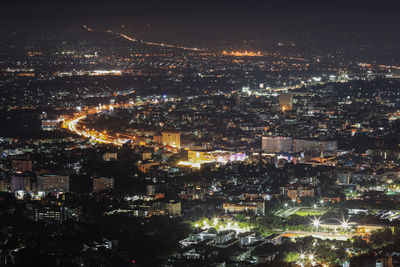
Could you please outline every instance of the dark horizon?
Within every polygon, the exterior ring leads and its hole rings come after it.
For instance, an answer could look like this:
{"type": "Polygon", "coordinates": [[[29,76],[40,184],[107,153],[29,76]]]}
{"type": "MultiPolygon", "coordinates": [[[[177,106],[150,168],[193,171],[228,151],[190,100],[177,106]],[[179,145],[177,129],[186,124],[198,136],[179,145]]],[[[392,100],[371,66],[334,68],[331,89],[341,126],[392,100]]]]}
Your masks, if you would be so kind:
{"type": "Polygon", "coordinates": [[[81,4],[77,1],[59,2],[44,0],[46,1],[19,1],[3,3],[3,13],[0,21],[2,30],[13,29],[23,29],[27,30],[37,28],[44,29],[62,27],[71,27],[71,25],[88,24],[101,27],[114,27],[122,24],[133,25],[137,27],[150,24],[156,27],[160,26],[169,27],[173,29],[186,28],[193,30],[211,30],[234,31],[238,30],[303,32],[324,31],[334,32],[373,31],[396,32],[400,24],[397,15],[400,4],[393,1],[335,1],[326,2],[316,1],[285,1],[278,3],[273,3],[254,1],[240,3],[229,1],[203,1],[195,5],[178,1],[157,3],[157,1],[112,1],[85,1],[81,4]]]}

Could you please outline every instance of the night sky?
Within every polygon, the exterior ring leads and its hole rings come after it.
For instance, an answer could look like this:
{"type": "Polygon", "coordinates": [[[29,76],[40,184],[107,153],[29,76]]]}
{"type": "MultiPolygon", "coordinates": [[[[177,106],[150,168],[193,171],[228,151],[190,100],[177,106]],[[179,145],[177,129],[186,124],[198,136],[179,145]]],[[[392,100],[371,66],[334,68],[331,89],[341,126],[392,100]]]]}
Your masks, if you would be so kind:
{"type": "Polygon", "coordinates": [[[107,26],[125,23],[149,23],[175,26],[192,25],[206,29],[223,28],[230,30],[240,27],[258,30],[266,27],[281,30],[304,31],[314,31],[335,30],[339,31],[354,30],[358,31],[367,30],[378,30],[397,32],[400,26],[398,15],[400,7],[399,1],[287,1],[198,1],[102,1],[75,1],[52,1],[47,0],[43,1],[2,1],[2,8],[0,21],[2,29],[13,28],[70,26],[83,23],[107,26]]]}

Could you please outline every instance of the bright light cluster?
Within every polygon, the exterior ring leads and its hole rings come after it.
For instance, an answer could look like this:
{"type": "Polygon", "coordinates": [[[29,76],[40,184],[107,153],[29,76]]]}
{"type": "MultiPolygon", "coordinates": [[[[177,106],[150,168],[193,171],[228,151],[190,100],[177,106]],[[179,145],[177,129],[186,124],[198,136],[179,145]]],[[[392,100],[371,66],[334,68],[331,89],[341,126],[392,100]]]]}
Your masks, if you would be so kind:
{"type": "Polygon", "coordinates": [[[247,56],[251,57],[254,56],[263,56],[263,55],[260,51],[256,52],[246,51],[243,52],[239,51],[230,51],[232,52],[223,51],[222,53],[223,55],[238,56],[236,57],[247,56]]]}
{"type": "Polygon", "coordinates": [[[238,225],[240,224],[236,221],[230,220],[224,220],[216,217],[211,220],[205,219],[204,219],[194,223],[194,228],[199,228],[203,230],[207,230],[211,228],[215,228],[218,232],[222,231],[231,230],[235,231],[236,233],[240,233],[247,232],[251,231],[252,227],[248,226],[238,225]]]}

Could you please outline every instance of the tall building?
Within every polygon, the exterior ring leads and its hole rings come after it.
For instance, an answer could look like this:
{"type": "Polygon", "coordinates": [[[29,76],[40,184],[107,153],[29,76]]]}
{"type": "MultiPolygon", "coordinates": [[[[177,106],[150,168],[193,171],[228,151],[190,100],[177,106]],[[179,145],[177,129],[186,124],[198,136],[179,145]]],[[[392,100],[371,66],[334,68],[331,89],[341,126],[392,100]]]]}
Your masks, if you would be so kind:
{"type": "Polygon", "coordinates": [[[180,200],[170,200],[166,203],[164,203],[164,207],[167,214],[168,213],[169,216],[174,217],[180,217],[181,215],[181,204],[180,200]]]}
{"type": "Polygon", "coordinates": [[[112,178],[101,177],[99,178],[93,178],[93,191],[94,193],[98,192],[102,192],[112,190],[114,187],[114,179],[112,178]]]}
{"type": "Polygon", "coordinates": [[[147,188],[147,193],[146,195],[151,197],[154,196],[155,196],[156,192],[156,186],[154,185],[147,185],[146,190],[147,188]]]}
{"type": "Polygon", "coordinates": [[[52,193],[69,192],[69,176],[53,175],[38,175],[37,178],[37,191],[46,193],[52,193]]]}
{"type": "Polygon", "coordinates": [[[24,175],[12,175],[11,178],[11,190],[12,192],[19,191],[23,191],[27,192],[31,191],[31,187],[30,176],[24,175]]]}
{"type": "Polygon", "coordinates": [[[162,144],[165,146],[180,147],[180,132],[178,131],[172,130],[162,131],[162,144]]]}
{"type": "Polygon", "coordinates": [[[24,159],[16,159],[12,160],[12,167],[15,172],[21,173],[28,172],[32,172],[32,162],[28,157],[24,159]]]}
{"type": "Polygon", "coordinates": [[[292,151],[292,138],[288,137],[262,137],[262,149],[263,151],[272,153],[287,152],[292,151]]]}
{"type": "Polygon", "coordinates": [[[279,104],[281,108],[284,112],[286,110],[291,110],[293,106],[293,93],[283,93],[279,95],[279,104]]]}
{"type": "Polygon", "coordinates": [[[235,101],[235,105],[237,109],[240,109],[243,104],[243,99],[242,101],[241,95],[237,95],[235,101]]]}

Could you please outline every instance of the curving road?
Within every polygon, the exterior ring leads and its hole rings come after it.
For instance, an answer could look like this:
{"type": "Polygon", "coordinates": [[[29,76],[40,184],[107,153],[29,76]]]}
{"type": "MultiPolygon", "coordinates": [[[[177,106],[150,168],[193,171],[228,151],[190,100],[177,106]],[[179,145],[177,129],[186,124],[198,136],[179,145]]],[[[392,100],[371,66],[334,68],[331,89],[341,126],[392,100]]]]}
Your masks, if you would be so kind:
{"type": "Polygon", "coordinates": [[[81,120],[86,118],[88,116],[84,115],[73,119],[67,123],[67,126],[69,130],[79,135],[84,137],[89,138],[94,141],[101,143],[113,144],[118,146],[122,146],[124,144],[120,142],[121,141],[111,139],[104,137],[105,138],[97,137],[101,134],[96,132],[96,135],[91,134],[85,131],[79,130],[77,127],[77,125],[81,120]]]}

